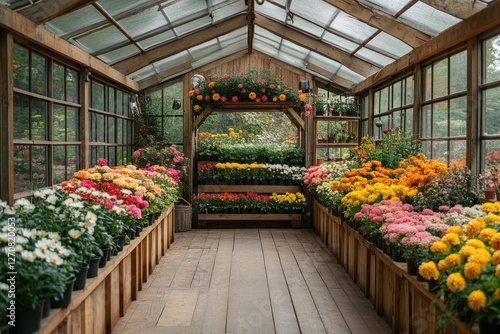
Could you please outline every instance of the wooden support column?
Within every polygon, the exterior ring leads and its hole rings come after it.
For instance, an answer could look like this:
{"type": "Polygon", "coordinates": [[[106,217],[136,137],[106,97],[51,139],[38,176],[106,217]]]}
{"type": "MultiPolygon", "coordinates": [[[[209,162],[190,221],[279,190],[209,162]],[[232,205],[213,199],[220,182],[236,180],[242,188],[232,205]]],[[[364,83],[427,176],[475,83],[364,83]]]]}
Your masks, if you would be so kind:
{"type": "Polygon", "coordinates": [[[13,154],[14,150],[13,139],[13,130],[14,128],[13,113],[13,39],[12,34],[5,30],[0,30],[0,200],[3,200],[13,205],[14,185],[14,173],[13,154]]]}
{"type": "Polygon", "coordinates": [[[90,129],[89,120],[89,110],[90,82],[90,69],[84,69],[80,74],[80,95],[81,107],[79,115],[79,119],[80,139],[81,143],[80,148],[80,164],[79,168],[82,169],[89,168],[90,155],[89,138],[90,129]]]}
{"type": "Polygon", "coordinates": [[[421,99],[421,95],[423,87],[422,86],[422,72],[420,63],[415,64],[414,73],[414,83],[413,87],[414,91],[413,98],[413,124],[412,133],[420,138],[419,132],[420,126],[420,119],[421,99]]]}
{"type": "Polygon", "coordinates": [[[468,40],[467,47],[467,123],[466,136],[468,140],[466,140],[466,150],[467,154],[466,159],[466,163],[469,167],[473,175],[479,175],[479,171],[481,158],[479,156],[481,152],[479,139],[481,134],[477,125],[481,119],[480,114],[481,112],[479,103],[480,93],[478,87],[481,79],[479,69],[479,42],[476,35],[468,40]]]}

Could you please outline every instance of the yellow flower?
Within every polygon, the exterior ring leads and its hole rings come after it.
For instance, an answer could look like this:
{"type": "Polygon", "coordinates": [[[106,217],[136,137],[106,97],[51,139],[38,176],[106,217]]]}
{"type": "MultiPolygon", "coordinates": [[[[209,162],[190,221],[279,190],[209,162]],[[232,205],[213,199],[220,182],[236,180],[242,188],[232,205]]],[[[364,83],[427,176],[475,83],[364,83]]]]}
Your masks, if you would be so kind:
{"type": "Polygon", "coordinates": [[[272,101],[275,102],[277,101],[277,97],[273,97],[272,101]]]}
{"type": "Polygon", "coordinates": [[[220,99],[220,95],[216,93],[212,96],[212,98],[214,101],[218,101],[220,99]]]}
{"type": "Polygon", "coordinates": [[[492,228],[486,228],[482,230],[481,231],[479,234],[479,239],[483,240],[484,241],[489,241],[496,232],[496,230],[492,228]]]}
{"type": "Polygon", "coordinates": [[[279,97],[280,102],[281,101],[285,101],[286,99],[286,95],[284,94],[280,94],[279,97]]]}
{"type": "Polygon", "coordinates": [[[496,265],[500,264],[500,250],[498,250],[494,252],[491,259],[492,264],[496,266],[496,265]]]}
{"type": "Polygon", "coordinates": [[[468,303],[468,305],[473,311],[478,312],[485,306],[486,302],[486,296],[484,292],[480,290],[473,290],[469,295],[467,299],[468,303]]]}
{"type": "Polygon", "coordinates": [[[448,246],[444,242],[440,241],[437,241],[433,243],[430,248],[431,252],[442,252],[447,250],[448,246]]]}
{"type": "Polygon", "coordinates": [[[419,271],[420,275],[425,279],[428,280],[432,279],[437,280],[439,276],[439,272],[437,268],[435,263],[432,261],[428,261],[430,262],[423,262],[419,267],[419,271]]]}
{"type": "Polygon", "coordinates": [[[256,93],[254,92],[250,92],[249,94],[249,98],[252,100],[254,100],[256,97],[256,93]]]}
{"type": "Polygon", "coordinates": [[[467,234],[469,237],[473,237],[477,234],[483,229],[485,228],[485,223],[483,218],[479,217],[471,221],[467,224],[466,225],[467,234]]]}
{"type": "Polygon", "coordinates": [[[478,239],[468,239],[465,244],[467,246],[471,246],[477,249],[485,249],[486,247],[482,241],[478,239]]]}
{"type": "Polygon", "coordinates": [[[460,235],[464,235],[464,232],[462,227],[460,226],[452,226],[448,228],[447,233],[454,233],[460,235]]]}
{"type": "Polygon", "coordinates": [[[460,243],[459,235],[454,233],[446,233],[441,239],[442,242],[450,246],[452,245],[456,245],[460,243]]]}
{"type": "Polygon", "coordinates": [[[476,253],[477,251],[477,249],[471,246],[464,246],[460,249],[459,253],[462,258],[467,258],[471,255],[476,253]]]}
{"type": "Polygon", "coordinates": [[[490,246],[495,250],[500,250],[500,232],[497,232],[491,237],[490,242],[490,246]]]}
{"type": "Polygon", "coordinates": [[[299,96],[299,100],[302,101],[304,101],[305,100],[307,95],[305,94],[300,94],[299,96]]]}
{"type": "Polygon", "coordinates": [[[466,285],[465,279],[463,277],[460,273],[453,273],[448,276],[448,277],[446,281],[446,284],[449,290],[453,292],[464,290],[464,289],[466,285]]]}
{"type": "Polygon", "coordinates": [[[215,82],[212,81],[208,83],[208,87],[211,88],[213,88],[215,86],[215,82]]]}
{"type": "Polygon", "coordinates": [[[482,268],[481,264],[480,264],[476,262],[469,262],[465,264],[464,269],[464,274],[468,279],[472,280],[476,278],[481,272],[482,268]]]}
{"type": "Polygon", "coordinates": [[[449,255],[443,260],[446,262],[447,267],[455,266],[460,264],[461,262],[461,258],[459,254],[454,253],[449,255]]]}
{"type": "Polygon", "coordinates": [[[197,94],[196,99],[200,101],[203,100],[203,96],[202,95],[198,95],[197,94]]]}
{"type": "Polygon", "coordinates": [[[189,96],[192,97],[194,94],[194,90],[190,90],[189,92],[189,96]]]}

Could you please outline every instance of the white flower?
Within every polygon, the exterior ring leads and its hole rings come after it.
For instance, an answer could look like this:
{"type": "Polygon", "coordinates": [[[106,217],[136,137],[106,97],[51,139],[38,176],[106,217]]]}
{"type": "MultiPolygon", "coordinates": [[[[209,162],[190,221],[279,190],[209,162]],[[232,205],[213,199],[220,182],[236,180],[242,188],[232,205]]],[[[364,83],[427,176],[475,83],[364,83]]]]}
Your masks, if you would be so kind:
{"type": "Polygon", "coordinates": [[[54,211],[55,211],[55,206],[53,205],[49,205],[48,204],[47,209],[54,211]]]}
{"type": "Polygon", "coordinates": [[[78,238],[81,234],[81,232],[80,231],[75,229],[71,229],[68,233],[70,237],[72,237],[74,239],[78,238]]]}
{"type": "Polygon", "coordinates": [[[24,244],[28,243],[29,240],[23,236],[21,235],[17,235],[16,238],[16,243],[19,244],[24,244]]]}
{"type": "Polygon", "coordinates": [[[53,205],[54,204],[57,202],[57,197],[55,195],[51,195],[47,197],[45,201],[48,203],[53,205]]]}
{"type": "Polygon", "coordinates": [[[0,290],[4,291],[8,291],[9,289],[9,285],[3,282],[0,282],[0,290]]]}
{"type": "Polygon", "coordinates": [[[69,206],[71,206],[74,202],[75,201],[71,198],[67,198],[67,199],[63,201],[64,205],[69,206]]]}
{"type": "Polygon", "coordinates": [[[49,188],[45,189],[40,190],[45,197],[50,196],[55,194],[55,191],[53,189],[49,188]]]}
{"type": "Polygon", "coordinates": [[[24,249],[21,244],[16,244],[15,249],[16,252],[19,253],[23,251],[24,249]]]}
{"type": "Polygon", "coordinates": [[[60,255],[64,256],[62,257],[67,257],[71,255],[71,251],[68,249],[60,245],[59,244],[56,248],[60,255]]]}
{"type": "Polygon", "coordinates": [[[97,216],[92,212],[88,211],[85,217],[85,220],[90,223],[95,224],[97,220],[97,216]]]}
{"type": "Polygon", "coordinates": [[[36,190],[33,195],[35,198],[41,198],[43,194],[42,193],[41,191],[37,190],[36,190]]]}
{"type": "Polygon", "coordinates": [[[8,234],[6,233],[0,233],[0,241],[3,242],[7,242],[8,240],[8,234]]]}
{"type": "Polygon", "coordinates": [[[128,189],[121,189],[121,192],[127,195],[131,195],[132,193],[133,192],[128,189]]]}
{"type": "Polygon", "coordinates": [[[42,240],[38,240],[35,244],[36,249],[37,249],[43,252],[47,250],[48,248],[48,246],[46,242],[47,239],[40,239],[42,240]]]}
{"type": "Polygon", "coordinates": [[[38,236],[41,238],[43,238],[47,236],[47,232],[42,230],[38,230],[40,231],[37,231],[38,236]]]}
{"type": "Polygon", "coordinates": [[[84,206],[83,202],[79,201],[75,201],[72,206],[74,208],[80,209],[84,207],[84,206]]]}
{"type": "Polygon", "coordinates": [[[35,249],[34,254],[35,252],[36,257],[39,259],[45,259],[45,255],[44,252],[40,251],[39,249],[35,249]]]}
{"type": "Polygon", "coordinates": [[[60,240],[60,235],[56,232],[49,232],[48,234],[48,238],[52,240],[56,241],[60,240]]]}
{"type": "Polygon", "coordinates": [[[51,252],[47,255],[46,260],[48,262],[54,264],[58,266],[62,264],[63,264],[63,260],[59,257],[59,255],[53,252],[51,252]]]}
{"type": "Polygon", "coordinates": [[[25,260],[31,262],[35,259],[35,254],[33,252],[24,250],[21,253],[21,257],[25,260]]]}

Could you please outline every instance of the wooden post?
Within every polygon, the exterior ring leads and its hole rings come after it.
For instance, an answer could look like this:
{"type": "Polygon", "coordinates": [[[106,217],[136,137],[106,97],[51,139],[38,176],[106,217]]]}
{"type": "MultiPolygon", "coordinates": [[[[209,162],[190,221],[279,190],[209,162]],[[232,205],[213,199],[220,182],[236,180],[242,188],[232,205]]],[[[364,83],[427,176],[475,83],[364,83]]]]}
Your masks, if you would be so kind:
{"type": "Polygon", "coordinates": [[[0,199],[5,201],[12,205],[14,200],[14,159],[13,130],[14,128],[13,113],[13,35],[5,30],[0,30],[0,199]]]}

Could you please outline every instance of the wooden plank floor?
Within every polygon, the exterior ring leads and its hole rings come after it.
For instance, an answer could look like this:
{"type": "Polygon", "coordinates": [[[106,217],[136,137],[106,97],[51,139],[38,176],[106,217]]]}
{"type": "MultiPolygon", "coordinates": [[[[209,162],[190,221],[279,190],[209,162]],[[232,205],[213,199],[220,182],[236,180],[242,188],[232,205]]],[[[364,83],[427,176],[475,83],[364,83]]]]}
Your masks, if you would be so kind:
{"type": "Polygon", "coordinates": [[[117,334],[140,333],[337,333],[391,333],[389,325],[377,315],[369,301],[321,242],[311,229],[203,229],[177,233],[175,241],[140,292],[138,300],[133,302],[124,317],[119,320],[113,332],[117,334]]]}

